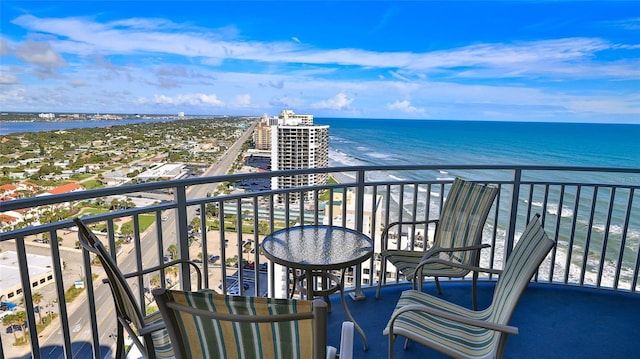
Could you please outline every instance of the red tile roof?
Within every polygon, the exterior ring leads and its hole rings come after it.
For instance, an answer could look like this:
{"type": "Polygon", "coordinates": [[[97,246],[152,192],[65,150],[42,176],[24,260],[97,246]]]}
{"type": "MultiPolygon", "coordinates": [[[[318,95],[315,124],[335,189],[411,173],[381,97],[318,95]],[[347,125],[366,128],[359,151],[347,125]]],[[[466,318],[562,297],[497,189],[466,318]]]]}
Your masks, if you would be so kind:
{"type": "Polygon", "coordinates": [[[59,194],[71,192],[79,190],[84,190],[84,187],[78,184],[74,183],[70,183],[55,188],[48,191],[48,193],[53,194],[59,194]]]}
{"type": "Polygon", "coordinates": [[[11,184],[5,184],[0,186],[0,191],[12,191],[16,189],[17,187],[15,185],[11,184]]]}

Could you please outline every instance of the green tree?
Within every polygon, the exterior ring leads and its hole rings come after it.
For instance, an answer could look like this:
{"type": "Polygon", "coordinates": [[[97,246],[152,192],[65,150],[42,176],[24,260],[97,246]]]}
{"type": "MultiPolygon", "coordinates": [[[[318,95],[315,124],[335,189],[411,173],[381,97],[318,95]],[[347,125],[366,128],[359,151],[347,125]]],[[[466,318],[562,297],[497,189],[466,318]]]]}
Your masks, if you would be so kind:
{"type": "Polygon", "coordinates": [[[178,250],[176,245],[174,244],[172,244],[168,246],[167,250],[170,254],[172,259],[178,258],[177,257],[178,250]]]}
{"type": "Polygon", "coordinates": [[[191,220],[190,224],[194,229],[195,232],[199,232],[200,231],[200,227],[202,222],[200,217],[195,217],[191,220]]]}
{"type": "Polygon", "coordinates": [[[207,217],[214,217],[218,216],[218,209],[217,204],[212,203],[208,203],[205,207],[205,212],[207,217]]]}
{"type": "Polygon", "coordinates": [[[158,288],[160,285],[160,280],[159,275],[156,274],[152,276],[150,280],[150,286],[153,288],[158,288]]]}
{"type": "Polygon", "coordinates": [[[165,269],[165,273],[169,278],[169,276],[173,278],[174,280],[173,279],[174,284],[177,280],[178,276],[178,270],[177,266],[170,266],[165,269]]]}
{"type": "MultiPolygon", "coordinates": [[[[9,314],[4,316],[2,320],[3,326],[9,326],[13,327],[16,324],[20,325],[18,317],[16,314],[9,314]]],[[[17,338],[17,333],[14,329],[13,332],[14,338],[17,342],[18,336],[17,338]]]]}

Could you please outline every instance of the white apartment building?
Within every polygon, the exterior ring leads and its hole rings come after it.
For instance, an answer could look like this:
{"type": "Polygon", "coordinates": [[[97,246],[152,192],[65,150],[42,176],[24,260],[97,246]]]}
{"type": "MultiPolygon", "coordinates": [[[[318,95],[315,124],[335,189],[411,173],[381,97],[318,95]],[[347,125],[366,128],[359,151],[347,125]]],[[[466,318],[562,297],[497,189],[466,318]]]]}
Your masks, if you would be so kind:
{"type": "Polygon", "coordinates": [[[294,124],[309,125],[313,125],[313,115],[308,115],[296,114],[291,110],[284,110],[279,113],[278,119],[283,120],[285,124],[294,124]]]}
{"type": "MultiPolygon", "coordinates": [[[[323,168],[328,167],[328,125],[313,125],[313,115],[297,115],[289,110],[281,111],[276,124],[271,126],[271,167],[272,171],[311,168],[323,168]]],[[[271,178],[271,189],[277,189],[326,184],[328,176],[325,172],[321,174],[311,174],[296,176],[283,176],[271,178]]],[[[289,201],[300,201],[300,193],[290,193],[289,201]]],[[[303,200],[313,200],[313,193],[309,192],[304,194],[303,200]]],[[[278,201],[282,203],[285,196],[279,196],[278,201]]]]}

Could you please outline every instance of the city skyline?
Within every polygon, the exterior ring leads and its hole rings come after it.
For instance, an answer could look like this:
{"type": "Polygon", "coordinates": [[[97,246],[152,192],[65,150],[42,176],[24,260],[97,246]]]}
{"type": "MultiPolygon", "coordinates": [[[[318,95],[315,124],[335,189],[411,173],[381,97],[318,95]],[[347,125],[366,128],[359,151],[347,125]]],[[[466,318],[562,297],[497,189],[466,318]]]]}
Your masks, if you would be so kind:
{"type": "Polygon", "coordinates": [[[379,1],[290,2],[160,1],[62,2],[6,1],[1,2],[0,69],[0,105],[2,111],[37,112],[184,113],[188,115],[271,115],[285,108],[319,117],[572,122],[640,123],[640,6],[631,1],[450,1],[389,2],[379,1]]]}

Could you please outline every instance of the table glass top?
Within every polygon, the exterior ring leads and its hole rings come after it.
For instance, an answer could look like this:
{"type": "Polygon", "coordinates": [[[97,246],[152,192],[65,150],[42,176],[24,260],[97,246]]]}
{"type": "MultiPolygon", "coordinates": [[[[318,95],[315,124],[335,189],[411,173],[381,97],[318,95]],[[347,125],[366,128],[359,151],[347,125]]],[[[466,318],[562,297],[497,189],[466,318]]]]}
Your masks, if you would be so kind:
{"type": "Polygon", "coordinates": [[[371,256],[373,249],[372,240],[365,235],[356,231],[340,227],[324,226],[305,226],[303,227],[294,227],[277,231],[265,238],[262,244],[265,255],[272,260],[283,265],[294,264],[293,267],[303,268],[307,267],[311,268],[332,267],[338,268],[359,263],[371,256]]]}

